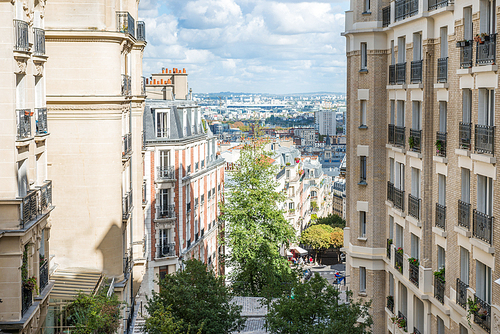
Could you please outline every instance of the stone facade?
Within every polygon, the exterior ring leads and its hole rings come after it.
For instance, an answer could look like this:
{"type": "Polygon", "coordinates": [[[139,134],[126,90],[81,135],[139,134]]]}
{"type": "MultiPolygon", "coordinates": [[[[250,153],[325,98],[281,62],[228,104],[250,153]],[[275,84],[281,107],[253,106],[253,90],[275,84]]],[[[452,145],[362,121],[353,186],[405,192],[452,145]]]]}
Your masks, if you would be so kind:
{"type": "Polygon", "coordinates": [[[498,118],[495,112],[499,103],[497,66],[495,62],[498,51],[496,40],[500,9],[492,2],[433,2],[404,0],[393,2],[371,2],[369,11],[365,10],[366,2],[358,1],[351,4],[351,10],[346,13],[347,64],[347,136],[348,140],[347,179],[347,224],[344,248],[347,254],[347,269],[354,296],[373,299],[374,333],[401,332],[391,321],[392,317],[405,317],[409,333],[498,333],[500,286],[496,283],[498,268],[495,249],[500,246],[500,238],[496,237],[498,208],[495,204],[499,186],[496,180],[496,159],[499,139],[493,130],[498,118]],[[467,297],[479,305],[479,313],[471,317],[471,327],[467,320],[467,297]],[[366,124],[360,125],[362,106],[366,105],[366,124]],[[443,281],[436,279],[434,273],[446,268],[443,281]],[[367,182],[359,182],[364,168],[367,182]],[[392,296],[394,303],[387,303],[387,296],[392,296]],[[365,237],[360,236],[364,227],[367,231],[365,237]],[[359,275],[363,267],[367,274],[359,275]],[[415,258],[417,265],[409,264],[415,258]]]}

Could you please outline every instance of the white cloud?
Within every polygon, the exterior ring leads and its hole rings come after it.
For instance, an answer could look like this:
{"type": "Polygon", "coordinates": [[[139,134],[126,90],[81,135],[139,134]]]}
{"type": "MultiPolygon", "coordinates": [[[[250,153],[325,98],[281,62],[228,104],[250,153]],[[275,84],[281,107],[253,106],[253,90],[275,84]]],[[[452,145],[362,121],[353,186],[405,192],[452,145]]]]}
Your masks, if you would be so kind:
{"type": "Polygon", "coordinates": [[[279,93],[309,91],[345,91],[345,39],[339,35],[344,26],[344,16],[342,6],[346,7],[347,3],[317,0],[313,2],[297,1],[235,0],[141,0],[139,17],[146,22],[147,45],[144,57],[144,75],[158,71],[163,67],[186,67],[189,74],[189,85],[197,92],[239,91],[279,93]]]}

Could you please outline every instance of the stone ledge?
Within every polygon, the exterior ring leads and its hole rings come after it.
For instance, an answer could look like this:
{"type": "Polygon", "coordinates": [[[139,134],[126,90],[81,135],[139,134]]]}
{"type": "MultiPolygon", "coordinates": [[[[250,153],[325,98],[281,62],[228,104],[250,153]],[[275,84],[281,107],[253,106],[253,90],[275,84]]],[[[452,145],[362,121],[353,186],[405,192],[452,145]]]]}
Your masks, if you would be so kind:
{"type": "Polygon", "coordinates": [[[433,161],[441,163],[446,164],[448,163],[448,159],[445,157],[437,156],[433,156],[433,161]]]}
{"type": "Polygon", "coordinates": [[[465,68],[463,69],[457,69],[456,72],[457,75],[467,75],[472,73],[471,68],[465,68]]]}
{"type": "Polygon", "coordinates": [[[487,72],[494,72],[498,71],[498,65],[482,65],[478,66],[473,66],[472,69],[472,73],[487,72]]]}
{"type": "Polygon", "coordinates": [[[482,241],[475,238],[470,238],[469,240],[471,244],[472,245],[487,253],[492,254],[496,253],[495,252],[495,248],[489,245],[482,241]]]}
{"type": "Polygon", "coordinates": [[[459,226],[455,225],[457,226],[454,226],[454,231],[468,238],[470,238],[472,234],[471,232],[467,230],[463,227],[459,226]]]}
{"type": "Polygon", "coordinates": [[[421,228],[422,226],[421,221],[409,215],[407,217],[406,215],[406,220],[411,223],[417,227],[421,228]]]}
{"type": "Polygon", "coordinates": [[[422,159],[422,154],[420,153],[409,150],[409,151],[406,152],[407,155],[413,157],[420,159],[422,159]]]}
{"type": "Polygon", "coordinates": [[[491,155],[473,153],[470,156],[472,160],[488,163],[493,164],[497,163],[496,162],[496,157],[490,156],[491,155]]]}
{"type": "Polygon", "coordinates": [[[449,84],[447,83],[437,83],[435,84],[434,85],[434,89],[447,89],[449,88],[449,84]]]}
{"type": "Polygon", "coordinates": [[[447,232],[440,228],[435,226],[432,227],[432,232],[444,238],[448,237],[447,236],[447,232]]]}
{"type": "Polygon", "coordinates": [[[471,150],[463,149],[455,149],[455,154],[463,156],[470,157],[471,152],[469,151],[471,150]]]}
{"type": "Polygon", "coordinates": [[[387,85],[386,88],[388,90],[399,90],[397,89],[401,90],[406,89],[406,84],[402,84],[404,85],[387,85]]]}
{"type": "Polygon", "coordinates": [[[407,85],[407,89],[423,89],[423,84],[421,83],[417,84],[409,84],[407,85]]]}

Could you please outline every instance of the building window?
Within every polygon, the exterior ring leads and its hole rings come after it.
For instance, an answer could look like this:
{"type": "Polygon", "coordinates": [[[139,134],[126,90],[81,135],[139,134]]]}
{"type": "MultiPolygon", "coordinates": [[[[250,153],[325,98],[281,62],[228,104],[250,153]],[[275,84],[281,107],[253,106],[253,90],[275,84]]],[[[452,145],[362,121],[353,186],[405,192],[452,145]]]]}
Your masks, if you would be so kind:
{"type": "Polygon", "coordinates": [[[478,175],[477,180],[477,210],[482,213],[488,215],[492,215],[492,178],[486,177],[487,176],[478,175]]]}
{"type": "Polygon", "coordinates": [[[421,130],[421,102],[419,101],[413,101],[412,104],[412,129],[415,130],[421,130]]]}
{"type": "Polygon", "coordinates": [[[396,121],[396,125],[400,127],[405,127],[405,101],[401,100],[397,100],[397,110],[396,121]]]}
{"type": "Polygon", "coordinates": [[[441,58],[445,58],[448,57],[448,27],[446,26],[440,28],[440,37],[441,41],[440,46],[440,56],[441,58]]]}
{"type": "Polygon", "coordinates": [[[396,235],[395,242],[396,248],[404,248],[404,239],[403,228],[401,225],[397,224],[396,225],[396,235]]]}
{"type": "Polygon", "coordinates": [[[365,100],[361,100],[360,107],[360,127],[367,127],[367,101],[365,100]]]}
{"type": "Polygon", "coordinates": [[[363,14],[367,14],[370,13],[370,0],[364,0],[364,10],[363,14]]]}
{"type": "Polygon", "coordinates": [[[398,56],[398,63],[406,63],[406,46],[405,37],[399,37],[398,40],[398,52],[397,50],[398,56]]]}
{"type": "Polygon", "coordinates": [[[495,113],[494,108],[494,90],[484,89],[479,89],[478,110],[478,124],[483,125],[494,126],[494,117],[495,113]]]}
{"type": "Polygon", "coordinates": [[[366,268],[364,267],[360,267],[360,292],[366,292],[366,268]]]}
{"type": "MultiPolygon", "coordinates": [[[[361,70],[364,71],[362,70],[366,71],[367,69],[367,43],[362,43],[360,44],[361,52],[361,70]]],[[[364,1],[368,1],[370,0],[366,0],[364,1]]]]}
{"type": "Polygon", "coordinates": [[[464,283],[468,285],[469,283],[469,262],[470,254],[468,250],[462,247],[460,247],[460,280],[464,283]]]}
{"type": "Polygon", "coordinates": [[[412,167],[411,168],[411,194],[416,198],[420,198],[420,170],[416,168],[412,167]]]}
{"type": "Polygon", "coordinates": [[[164,138],[169,136],[169,122],[168,118],[169,114],[168,111],[162,110],[155,110],[156,114],[156,133],[158,138],[164,138]]]}
{"type": "Polygon", "coordinates": [[[472,101],[472,90],[470,89],[464,89],[462,90],[463,94],[462,115],[462,122],[466,124],[467,124],[471,123],[471,119],[472,101]]]}
{"type": "Polygon", "coordinates": [[[444,325],[444,321],[438,316],[436,316],[437,320],[437,334],[444,334],[445,332],[444,325]]]}
{"type": "Polygon", "coordinates": [[[468,330],[461,324],[459,324],[460,331],[459,334],[468,334],[468,330]]]}
{"type": "Polygon", "coordinates": [[[476,294],[479,298],[488,303],[491,304],[492,278],[491,268],[480,262],[476,260],[476,294]]]}
{"type": "Polygon", "coordinates": [[[295,203],[291,202],[289,204],[289,210],[294,210],[294,204],[295,203]]]}
{"type": "Polygon", "coordinates": [[[441,246],[437,246],[437,250],[438,250],[437,254],[437,258],[438,262],[437,261],[438,266],[438,270],[444,268],[445,266],[445,250],[441,246]]]}
{"type": "Polygon", "coordinates": [[[173,251],[174,251],[173,247],[170,243],[170,230],[168,229],[160,229],[159,234],[159,241],[160,257],[171,256],[173,251]]]}
{"type": "Polygon", "coordinates": [[[411,257],[417,259],[419,259],[419,237],[411,233],[411,257]]]}
{"type": "Polygon", "coordinates": [[[438,174],[438,203],[443,206],[446,206],[446,176],[442,174],[438,174]]]}
{"type": "Polygon", "coordinates": [[[444,133],[448,132],[447,131],[447,102],[440,101],[439,104],[439,132],[444,133]]]}
{"type": "Polygon", "coordinates": [[[366,156],[361,156],[360,159],[360,184],[366,184],[366,168],[367,170],[366,161],[366,156]]]}
{"type": "Polygon", "coordinates": [[[364,211],[360,211],[360,237],[362,238],[366,238],[366,212],[364,211]]]}

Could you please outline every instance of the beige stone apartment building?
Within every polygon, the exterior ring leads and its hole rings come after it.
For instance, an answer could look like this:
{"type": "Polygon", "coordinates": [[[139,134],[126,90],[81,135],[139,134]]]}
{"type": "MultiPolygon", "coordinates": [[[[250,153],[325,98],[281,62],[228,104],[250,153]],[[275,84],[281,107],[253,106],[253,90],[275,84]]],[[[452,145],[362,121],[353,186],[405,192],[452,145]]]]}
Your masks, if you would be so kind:
{"type": "Polygon", "coordinates": [[[188,93],[187,70],[174,69],[162,69],[162,73],[156,73],[146,80],[146,89],[148,97],[144,114],[144,188],[146,247],[149,260],[146,287],[145,291],[158,290],[157,279],[182,269],[184,261],[193,258],[203,261],[218,274],[224,274],[222,265],[219,261],[219,245],[218,240],[222,227],[218,222],[219,206],[224,192],[224,160],[218,154],[217,140],[204,122],[200,107],[193,101],[188,93]]]}
{"type": "Polygon", "coordinates": [[[47,316],[49,297],[55,282],[49,281],[49,264],[51,225],[50,218],[53,212],[52,196],[53,184],[47,173],[47,155],[49,151],[50,124],[47,120],[45,91],[46,77],[44,68],[47,62],[47,55],[45,51],[44,22],[44,2],[1,1],[0,6],[0,29],[2,33],[0,52],[0,305],[0,332],[17,333],[38,333],[47,316]]]}
{"type": "MultiPolygon", "coordinates": [[[[50,300],[55,313],[73,297],[78,290],[96,291],[105,278],[113,282],[114,292],[126,303],[121,316],[127,319],[144,270],[145,257],[143,247],[144,232],[142,200],[142,120],[145,97],[144,79],[142,75],[142,57],[145,46],[145,24],[138,21],[138,1],[130,0],[81,2],[72,0],[54,0],[47,3],[44,17],[47,55],[51,61],[45,65],[47,118],[50,125],[49,143],[52,149],[47,156],[48,174],[54,183],[53,200],[58,209],[52,214],[51,251],[55,272],[51,276],[57,281],[50,300]]],[[[52,317],[47,328],[57,326],[52,317]]]]}
{"type": "Polygon", "coordinates": [[[347,59],[347,224],[344,248],[347,253],[347,269],[354,296],[373,300],[374,333],[500,333],[500,293],[498,251],[500,244],[499,226],[495,217],[499,217],[500,185],[497,180],[496,158],[500,153],[500,141],[494,125],[500,121],[496,113],[500,100],[496,41],[500,10],[494,0],[415,0],[373,1],[351,1],[351,9],[346,12],[345,30],[347,59]]]}

